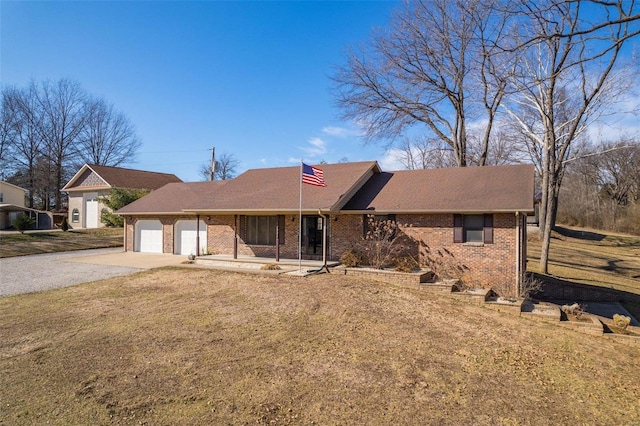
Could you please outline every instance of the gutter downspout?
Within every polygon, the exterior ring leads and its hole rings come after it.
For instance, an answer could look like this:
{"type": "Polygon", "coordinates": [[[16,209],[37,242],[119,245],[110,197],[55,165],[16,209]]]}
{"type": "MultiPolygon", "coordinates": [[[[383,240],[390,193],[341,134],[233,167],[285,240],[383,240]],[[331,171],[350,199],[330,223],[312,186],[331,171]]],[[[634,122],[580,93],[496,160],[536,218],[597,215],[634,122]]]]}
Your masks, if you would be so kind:
{"type": "Polygon", "coordinates": [[[124,250],[122,251],[126,252],[127,250],[127,239],[128,225],[127,218],[128,217],[124,216],[124,242],[123,240],[124,246],[124,250]]]}
{"type": "Polygon", "coordinates": [[[233,254],[233,258],[234,260],[238,258],[238,233],[237,222],[238,214],[234,215],[234,235],[233,254]]]}
{"type": "Polygon", "coordinates": [[[197,221],[196,232],[197,232],[196,237],[196,246],[197,244],[196,251],[196,256],[200,256],[200,216],[198,213],[196,216],[197,221]]]}

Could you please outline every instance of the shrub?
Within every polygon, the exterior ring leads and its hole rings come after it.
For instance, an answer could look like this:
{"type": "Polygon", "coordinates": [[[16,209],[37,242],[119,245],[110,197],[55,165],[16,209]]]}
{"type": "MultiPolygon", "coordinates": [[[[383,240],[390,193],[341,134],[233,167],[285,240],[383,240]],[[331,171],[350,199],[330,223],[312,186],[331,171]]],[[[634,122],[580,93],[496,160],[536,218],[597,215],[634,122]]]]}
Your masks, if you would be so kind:
{"type": "Polygon", "coordinates": [[[541,291],[543,282],[531,274],[525,274],[522,282],[520,286],[520,292],[519,296],[526,299],[530,299],[532,295],[537,293],[541,291]]]}
{"type": "Polygon", "coordinates": [[[395,264],[396,259],[405,255],[406,248],[400,244],[403,233],[399,232],[399,225],[393,220],[379,220],[373,215],[367,215],[366,224],[367,231],[356,249],[362,254],[362,259],[363,263],[374,268],[379,269],[395,264]]]}
{"type": "Polygon", "coordinates": [[[407,255],[407,256],[398,257],[395,261],[395,269],[400,272],[414,272],[420,269],[418,262],[412,257],[407,255]]]}
{"type": "Polygon", "coordinates": [[[31,229],[35,226],[36,220],[25,214],[22,214],[12,221],[12,224],[14,228],[22,233],[26,230],[31,229]]]}
{"type": "Polygon", "coordinates": [[[264,264],[261,268],[261,270],[281,270],[281,267],[277,264],[273,263],[269,263],[271,264],[264,264]]]}
{"type": "Polygon", "coordinates": [[[349,249],[343,253],[340,259],[341,264],[347,267],[355,267],[359,266],[362,262],[362,257],[357,251],[353,249],[349,249]]]}
{"type": "Polygon", "coordinates": [[[563,312],[568,315],[572,315],[576,317],[577,318],[579,318],[585,313],[586,305],[580,305],[577,303],[575,303],[571,305],[563,305],[561,308],[562,312],[563,312]]]}
{"type": "Polygon", "coordinates": [[[469,268],[456,259],[453,253],[445,248],[431,249],[426,246],[424,256],[424,262],[426,266],[440,278],[445,279],[453,279],[462,280],[463,277],[468,269],[469,268]]]}
{"type": "Polygon", "coordinates": [[[624,330],[630,325],[631,319],[630,317],[623,315],[618,314],[614,314],[613,317],[613,322],[616,327],[621,329],[624,330]]]}
{"type": "Polygon", "coordinates": [[[61,223],[61,228],[63,232],[67,232],[69,230],[69,226],[68,221],[66,216],[64,216],[61,223]]]}

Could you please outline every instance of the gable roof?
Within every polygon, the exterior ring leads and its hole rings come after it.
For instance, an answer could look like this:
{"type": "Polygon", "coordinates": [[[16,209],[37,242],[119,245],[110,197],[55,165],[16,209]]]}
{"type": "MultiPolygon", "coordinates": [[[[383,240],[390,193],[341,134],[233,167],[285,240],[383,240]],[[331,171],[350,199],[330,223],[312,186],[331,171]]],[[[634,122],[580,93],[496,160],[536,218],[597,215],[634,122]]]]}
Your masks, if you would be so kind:
{"type": "Polygon", "coordinates": [[[28,192],[28,190],[13,184],[4,181],[0,181],[0,186],[5,186],[12,187],[12,188],[20,190],[26,193],[28,192]]]}
{"type": "MultiPolygon", "coordinates": [[[[300,207],[300,185],[301,179],[300,166],[258,169],[249,170],[226,184],[224,190],[209,194],[204,194],[197,203],[190,206],[184,210],[205,212],[222,211],[298,211],[300,207]]],[[[318,166],[324,171],[325,187],[303,185],[302,196],[302,210],[308,210],[338,211],[358,189],[376,172],[380,171],[376,162],[355,162],[351,163],[323,164],[318,166]]]]}
{"type": "MultiPolygon", "coordinates": [[[[192,213],[213,213],[297,212],[300,208],[300,166],[287,167],[256,169],[249,170],[232,180],[201,182],[168,186],[154,192],[119,210],[118,214],[169,213],[187,212],[192,213]]],[[[326,187],[304,185],[302,192],[302,210],[315,212],[319,209],[326,211],[339,211],[342,207],[373,174],[381,172],[376,161],[329,164],[320,165],[324,172],[326,187]]]]}
{"type": "Polygon", "coordinates": [[[67,191],[97,189],[118,188],[155,190],[169,183],[182,182],[178,177],[172,174],[147,171],[116,167],[85,164],[80,169],[68,183],[64,186],[63,191],[67,191]],[[99,177],[99,182],[86,185],[81,185],[82,179],[92,173],[99,177]]]}
{"type": "MultiPolygon", "coordinates": [[[[385,172],[381,171],[376,161],[367,162],[328,164],[320,165],[324,173],[326,187],[303,185],[302,196],[302,210],[306,212],[361,213],[377,212],[381,213],[450,213],[533,212],[534,169],[532,165],[495,166],[385,172]]],[[[277,213],[297,212],[300,208],[300,166],[275,168],[252,169],[231,180],[187,183],[171,183],[120,209],[117,213],[131,215],[154,214],[208,214],[277,213]]]]}
{"type": "Polygon", "coordinates": [[[229,181],[208,181],[204,182],[184,182],[170,183],[152,192],[125,206],[117,211],[118,214],[154,214],[158,213],[167,214],[181,214],[184,208],[198,202],[199,198],[205,195],[211,196],[223,185],[229,181]]]}
{"type": "Polygon", "coordinates": [[[343,211],[355,211],[388,213],[403,212],[447,213],[527,212],[533,212],[534,170],[533,164],[519,165],[472,167],[399,171],[375,174],[349,201],[344,207],[343,211]]]}

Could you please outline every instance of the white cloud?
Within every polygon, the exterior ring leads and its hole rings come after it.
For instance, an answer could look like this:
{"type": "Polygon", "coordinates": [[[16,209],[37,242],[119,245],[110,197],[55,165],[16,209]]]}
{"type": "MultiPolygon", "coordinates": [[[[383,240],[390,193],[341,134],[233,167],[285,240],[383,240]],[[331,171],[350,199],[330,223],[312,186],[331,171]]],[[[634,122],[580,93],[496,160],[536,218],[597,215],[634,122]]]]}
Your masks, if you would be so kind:
{"type": "Polygon", "coordinates": [[[401,170],[405,169],[405,168],[400,160],[402,151],[398,149],[390,149],[385,152],[378,162],[382,170],[387,171],[392,171],[401,170]]]}
{"type": "Polygon", "coordinates": [[[354,136],[358,137],[363,135],[362,129],[358,126],[355,128],[351,127],[333,126],[325,126],[322,130],[323,133],[333,137],[342,138],[354,137],[354,136]]]}
{"type": "Polygon", "coordinates": [[[308,141],[309,146],[301,147],[300,148],[306,155],[312,158],[326,153],[327,151],[326,142],[320,138],[316,137],[311,137],[308,141]]]}

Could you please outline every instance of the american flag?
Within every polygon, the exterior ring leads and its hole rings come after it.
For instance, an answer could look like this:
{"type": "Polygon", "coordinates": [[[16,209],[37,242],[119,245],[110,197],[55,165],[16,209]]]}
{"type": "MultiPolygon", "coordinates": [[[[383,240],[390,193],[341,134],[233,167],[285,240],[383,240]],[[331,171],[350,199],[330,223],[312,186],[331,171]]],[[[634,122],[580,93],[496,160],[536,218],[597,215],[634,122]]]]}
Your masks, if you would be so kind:
{"type": "Polygon", "coordinates": [[[315,186],[324,187],[326,186],[323,176],[323,171],[319,168],[315,167],[302,163],[302,183],[311,185],[315,186]]]}

